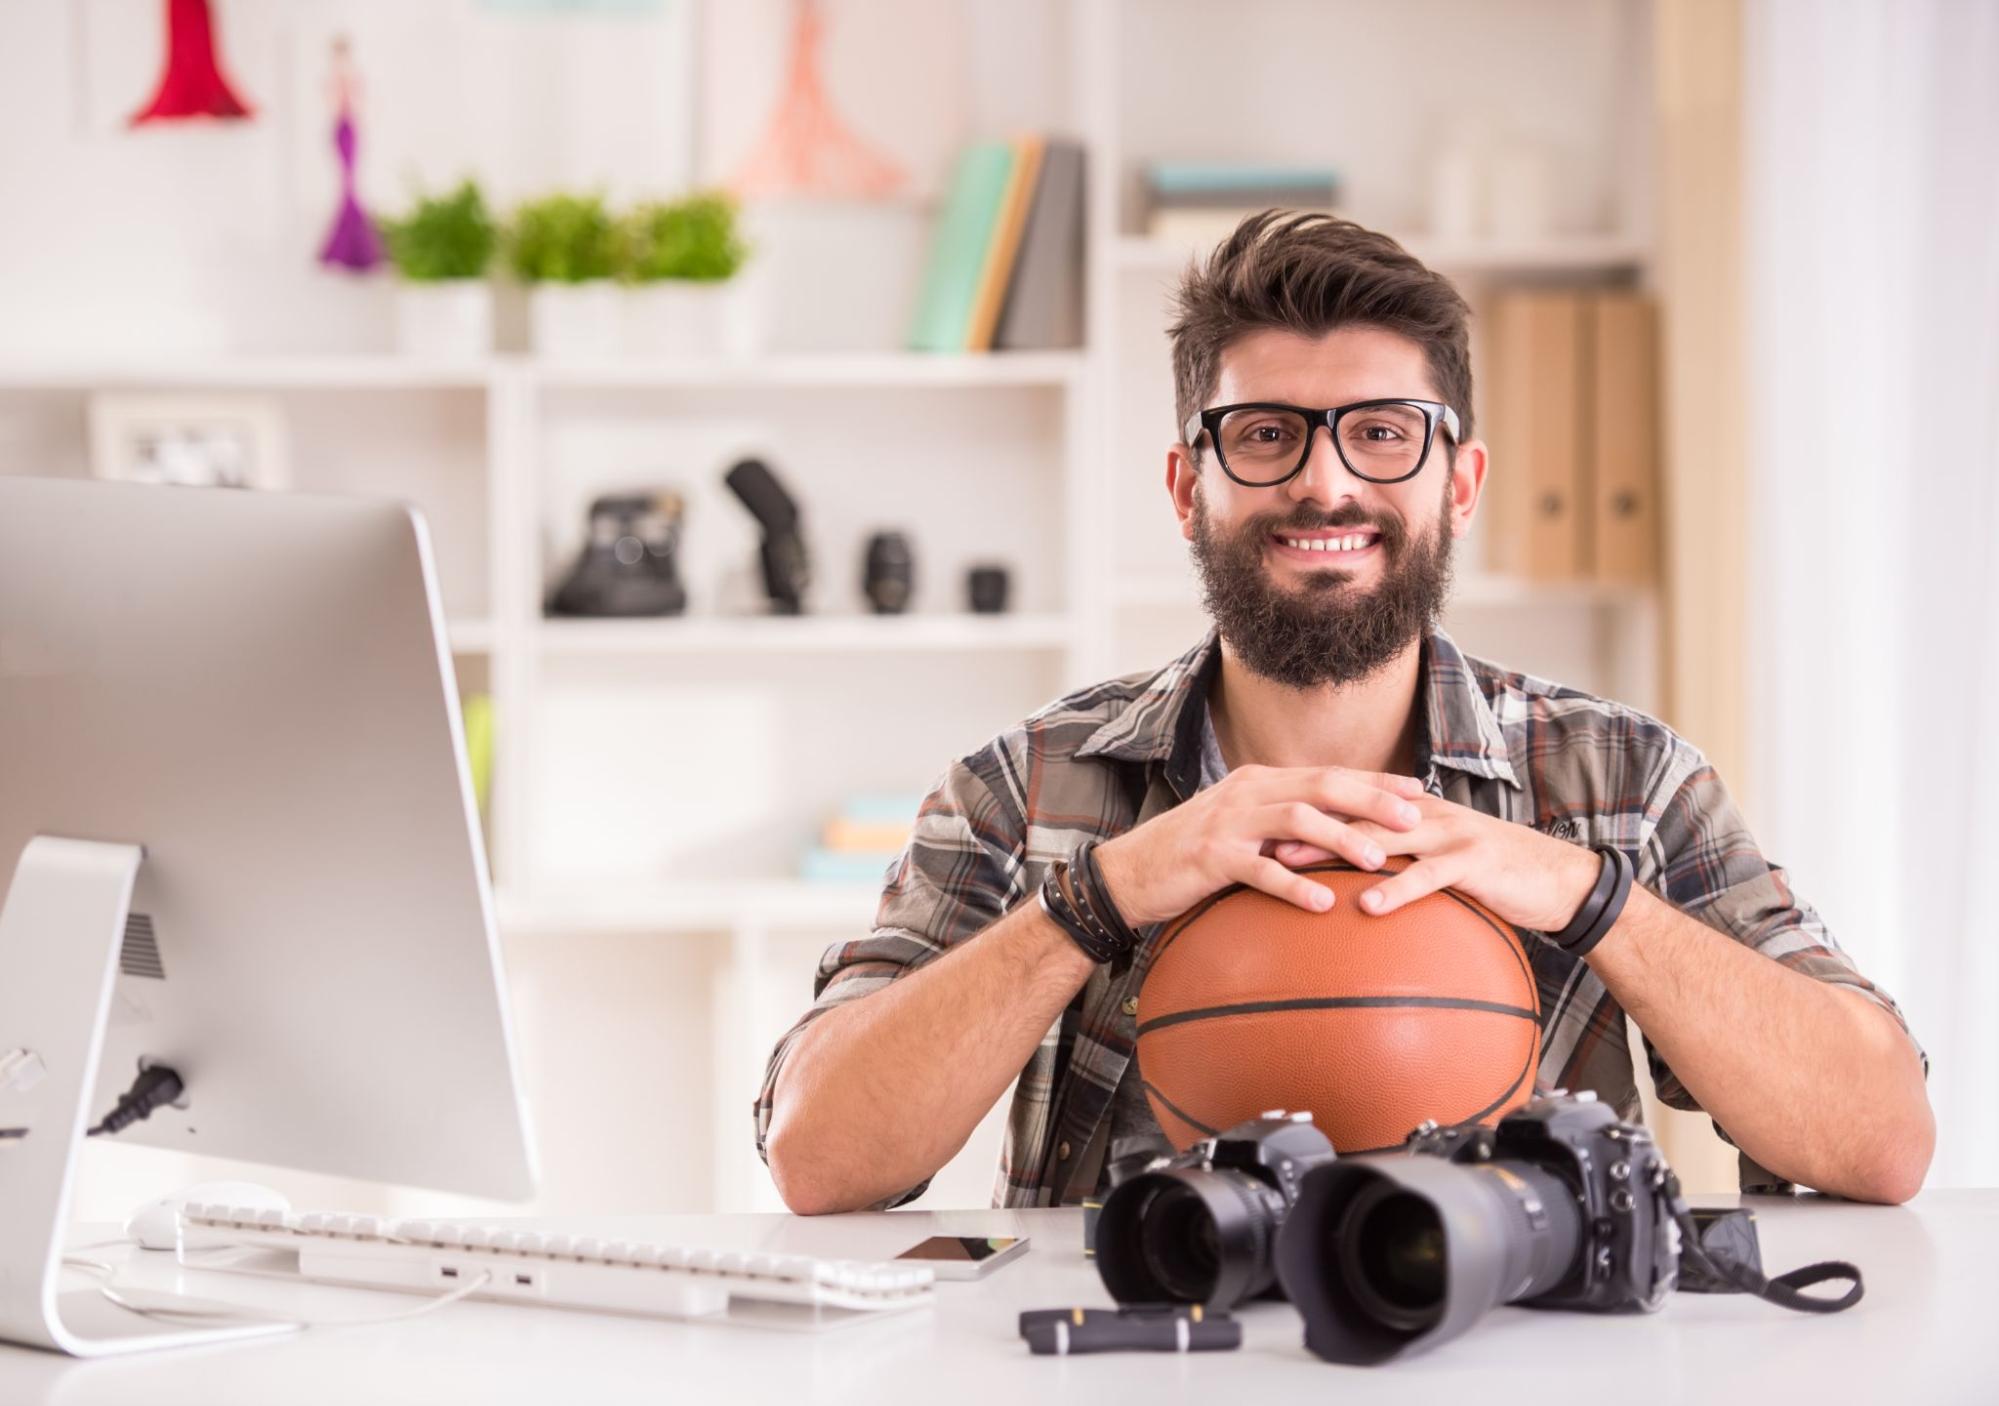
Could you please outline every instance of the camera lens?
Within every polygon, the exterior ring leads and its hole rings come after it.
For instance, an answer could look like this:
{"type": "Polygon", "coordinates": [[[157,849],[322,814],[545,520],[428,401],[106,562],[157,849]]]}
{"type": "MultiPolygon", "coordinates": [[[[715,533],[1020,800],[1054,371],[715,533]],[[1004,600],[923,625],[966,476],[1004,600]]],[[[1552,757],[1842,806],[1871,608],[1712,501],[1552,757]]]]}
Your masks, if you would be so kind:
{"type": "Polygon", "coordinates": [[[1098,1218],[1096,1257],[1104,1285],[1120,1303],[1197,1303],[1221,1310],[1271,1290],[1275,1283],[1274,1244],[1286,1207],[1280,1192],[1252,1176],[1234,1169],[1179,1169],[1144,1174],[1118,1185],[1106,1199],[1098,1218]]]}
{"type": "Polygon", "coordinates": [[[1161,1287],[1167,1300],[1205,1303],[1213,1293],[1219,1275],[1221,1251],[1214,1218],[1196,1191],[1181,1182],[1163,1185],[1140,1212],[1139,1245],[1148,1272],[1161,1287]]]}
{"type": "Polygon", "coordinates": [[[1422,1197],[1378,1181],[1364,1190],[1348,1207],[1335,1234],[1342,1274],[1361,1307],[1385,1325],[1403,1331],[1419,1331],[1433,1324],[1441,1314],[1445,1288],[1444,1229],[1434,1207],[1422,1197]]]}
{"type": "Polygon", "coordinates": [[[1507,1160],[1466,1166],[1430,1157],[1388,1154],[1352,1158],[1313,1170],[1280,1234],[1276,1254],[1284,1289],[1306,1319],[1308,1347],[1328,1361],[1369,1364],[1453,1339],[1499,1305],[1547,1294],[1578,1270],[1587,1240],[1576,1196],[1557,1174],[1531,1163],[1507,1160]]]}

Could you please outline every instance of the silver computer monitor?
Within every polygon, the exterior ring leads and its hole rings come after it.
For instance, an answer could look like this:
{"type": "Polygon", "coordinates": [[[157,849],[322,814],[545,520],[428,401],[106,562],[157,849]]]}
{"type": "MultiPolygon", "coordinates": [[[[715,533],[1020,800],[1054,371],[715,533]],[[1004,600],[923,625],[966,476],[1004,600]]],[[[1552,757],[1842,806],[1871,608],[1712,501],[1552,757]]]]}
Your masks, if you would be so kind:
{"type": "MultiPolygon", "coordinates": [[[[427,532],[414,509],[388,501],[26,477],[0,478],[0,891],[14,904],[0,987],[55,990],[75,982],[41,963],[68,950],[65,860],[47,845],[28,899],[22,857],[39,836],[92,843],[77,854],[142,847],[102,1024],[90,1116],[107,1111],[146,1060],[173,1065],[186,1083],[184,1101],[122,1131],[123,1140],[359,1178],[512,1199],[530,1196],[534,1182],[485,857],[427,532]]],[[[36,1137],[60,1136],[60,1115],[35,1103],[59,1078],[0,1090],[0,1126],[23,1126],[0,1160],[0,1187],[36,1137]]],[[[42,1043],[61,1050],[72,1023],[0,995],[0,1055],[40,1021],[42,1043]]]]}

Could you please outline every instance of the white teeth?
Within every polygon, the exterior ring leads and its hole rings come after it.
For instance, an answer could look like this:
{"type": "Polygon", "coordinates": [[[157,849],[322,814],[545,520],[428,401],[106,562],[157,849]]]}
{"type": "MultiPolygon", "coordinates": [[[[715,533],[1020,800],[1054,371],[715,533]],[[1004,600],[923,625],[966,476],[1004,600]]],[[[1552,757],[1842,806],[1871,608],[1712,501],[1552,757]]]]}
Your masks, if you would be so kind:
{"type": "Polygon", "coordinates": [[[1371,539],[1360,533],[1339,538],[1303,539],[1281,539],[1286,545],[1296,549],[1314,551],[1356,551],[1370,544],[1371,539]]]}

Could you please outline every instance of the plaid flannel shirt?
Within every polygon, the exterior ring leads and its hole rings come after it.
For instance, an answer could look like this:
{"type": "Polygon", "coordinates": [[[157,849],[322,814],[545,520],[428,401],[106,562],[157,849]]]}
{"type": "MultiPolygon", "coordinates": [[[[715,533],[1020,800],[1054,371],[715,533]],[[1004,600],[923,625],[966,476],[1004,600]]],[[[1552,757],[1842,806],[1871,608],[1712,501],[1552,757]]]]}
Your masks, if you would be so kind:
{"type": "MultiPolygon", "coordinates": [[[[1863,992],[1908,1025],[1894,1001],[1857,971],[1815,914],[1760,852],[1719,776],[1699,751],[1658,721],[1628,707],[1465,656],[1441,630],[1425,637],[1417,772],[1429,793],[1581,844],[1616,844],[1634,860],[1635,880],[1694,918],[1798,971],[1863,992]]],[[[830,946],[817,967],[814,1004],[774,1049],[755,1108],[757,1149],[765,1153],[776,1073],[800,1032],[828,1008],[865,997],[978,934],[1018,903],[1033,901],[1048,866],[1086,840],[1111,838],[1188,798],[1199,788],[1201,728],[1220,653],[1215,632],[1167,668],[1101,683],[1058,700],[949,767],[921,807],[910,843],[889,871],[871,936],[830,946]]],[[[1048,1031],[1016,1082],[994,1194],[996,1206],[1042,1206],[1075,1201],[1100,1189],[1108,1112],[1121,1079],[1135,1078],[1135,1000],[1158,925],[1141,931],[1142,948],[1126,974],[1099,968],[1048,1031]]],[[[1526,939],[1543,1009],[1538,1087],[1593,1091],[1628,1121],[1642,1117],[1624,1012],[1586,963],[1531,935],[1526,939]]],[[[1661,1102],[1677,1109],[1700,1108],[1647,1039],[1643,1047],[1661,1102]]],[[[1783,1185],[1743,1155],[1744,1186],[1783,1185]]],[[[927,1182],[882,1203],[897,1206],[921,1194],[927,1182]]]]}

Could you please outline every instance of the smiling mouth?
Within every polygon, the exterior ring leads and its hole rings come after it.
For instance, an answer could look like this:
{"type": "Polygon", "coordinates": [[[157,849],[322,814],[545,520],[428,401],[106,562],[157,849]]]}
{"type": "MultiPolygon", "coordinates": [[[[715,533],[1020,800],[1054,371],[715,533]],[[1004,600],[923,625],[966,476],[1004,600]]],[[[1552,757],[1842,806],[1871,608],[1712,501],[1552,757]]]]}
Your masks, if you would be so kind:
{"type": "Polygon", "coordinates": [[[1366,555],[1380,542],[1380,532],[1370,529],[1360,529],[1343,532],[1317,532],[1298,534],[1270,533],[1269,541],[1281,550],[1282,555],[1296,559],[1322,561],[1328,564],[1354,560],[1366,555]]]}

